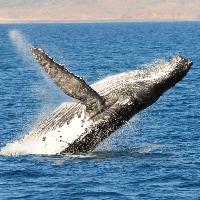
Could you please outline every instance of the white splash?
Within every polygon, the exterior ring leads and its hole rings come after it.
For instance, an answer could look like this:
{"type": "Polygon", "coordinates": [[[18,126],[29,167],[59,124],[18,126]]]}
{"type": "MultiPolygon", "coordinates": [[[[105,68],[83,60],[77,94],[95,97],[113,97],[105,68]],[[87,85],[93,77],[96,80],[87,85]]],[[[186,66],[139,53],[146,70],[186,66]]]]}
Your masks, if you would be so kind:
{"type": "Polygon", "coordinates": [[[16,29],[13,29],[9,31],[8,35],[13,44],[16,48],[17,52],[22,58],[24,62],[29,61],[30,55],[30,49],[32,46],[32,45],[25,37],[22,33],[22,32],[16,29]]]}
{"type": "Polygon", "coordinates": [[[8,144],[3,148],[1,149],[0,154],[1,155],[20,155],[33,154],[54,155],[59,153],[63,150],[68,147],[69,144],[73,142],[77,139],[84,133],[85,129],[89,127],[92,123],[92,121],[87,118],[83,112],[79,118],[76,114],[75,116],[70,123],[71,124],[65,124],[61,127],[54,129],[56,130],[51,130],[46,133],[39,135],[33,132],[31,132],[22,139],[8,144]]]}

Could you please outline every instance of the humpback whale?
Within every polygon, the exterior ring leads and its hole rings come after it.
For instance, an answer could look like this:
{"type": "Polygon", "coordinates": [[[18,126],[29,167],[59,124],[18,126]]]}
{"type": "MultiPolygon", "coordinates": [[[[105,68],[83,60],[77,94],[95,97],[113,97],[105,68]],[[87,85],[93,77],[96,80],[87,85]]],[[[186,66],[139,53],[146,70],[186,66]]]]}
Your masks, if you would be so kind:
{"type": "Polygon", "coordinates": [[[192,61],[180,56],[173,56],[170,60],[154,63],[150,68],[121,73],[107,77],[89,86],[82,78],[75,75],[71,72],[63,65],[56,62],[43,50],[34,46],[31,50],[33,55],[44,70],[50,76],[53,81],[64,93],[72,98],[71,100],[62,104],[49,116],[40,122],[39,125],[23,138],[19,142],[28,148],[33,144],[34,150],[28,152],[34,154],[73,154],[86,153],[95,149],[102,141],[128,121],[132,117],[140,111],[157,101],[162,94],[184,78],[192,65],[192,61]]]}

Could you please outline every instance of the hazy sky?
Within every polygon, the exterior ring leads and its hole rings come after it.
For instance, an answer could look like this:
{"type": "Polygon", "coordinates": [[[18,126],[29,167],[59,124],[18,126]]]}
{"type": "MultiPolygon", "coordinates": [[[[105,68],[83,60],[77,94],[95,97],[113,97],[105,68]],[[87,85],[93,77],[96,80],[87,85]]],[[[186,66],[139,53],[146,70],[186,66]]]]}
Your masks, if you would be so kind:
{"type": "Polygon", "coordinates": [[[52,21],[95,20],[163,20],[183,20],[200,19],[200,0],[0,0],[0,22],[27,21],[52,21]]]}

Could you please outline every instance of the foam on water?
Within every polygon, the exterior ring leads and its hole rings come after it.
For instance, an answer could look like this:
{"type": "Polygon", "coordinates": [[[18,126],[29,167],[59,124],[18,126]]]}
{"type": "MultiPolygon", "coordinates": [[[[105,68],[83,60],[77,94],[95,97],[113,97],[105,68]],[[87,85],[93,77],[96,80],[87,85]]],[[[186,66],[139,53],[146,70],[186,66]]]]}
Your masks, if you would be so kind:
{"type": "Polygon", "coordinates": [[[80,116],[75,115],[70,124],[65,124],[61,127],[59,127],[54,130],[49,130],[49,131],[45,133],[41,133],[40,135],[37,134],[33,131],[28,134],[22,139],[13,142],[8,144],[3,148],[1,149],[0,154],[1,155],[16,155],[35,154],[39,154],[54,155],[59,153],[63,150],[68,147],[68,145],[74,141],[78,138],[84,133],[85,129],[91,125],[92,121],[87,118],[83,112],[80,116]]]}

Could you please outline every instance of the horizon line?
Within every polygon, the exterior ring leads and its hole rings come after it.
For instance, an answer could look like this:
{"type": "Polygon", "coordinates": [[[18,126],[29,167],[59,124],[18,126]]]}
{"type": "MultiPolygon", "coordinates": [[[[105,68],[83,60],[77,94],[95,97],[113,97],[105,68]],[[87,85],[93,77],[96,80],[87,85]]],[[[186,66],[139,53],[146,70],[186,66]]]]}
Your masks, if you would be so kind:
{"type": "Polygon", "coordinates": [[[196,19],[122,19],[124,20],[116,19],[111,19],[87,20],[9,20],[3,21],[5,20],[0,20],[0,24],[54,24],[58,23],[63,24],[83,23],[83,24],[86,23],[130,23],[155,22],[198,22],[200,21],[200,17],[198,20],[198,18],[196,19]]]}

